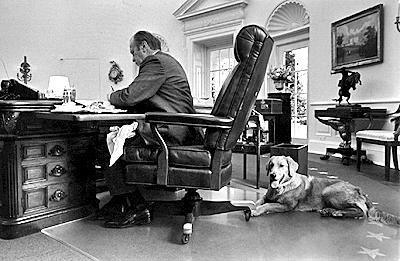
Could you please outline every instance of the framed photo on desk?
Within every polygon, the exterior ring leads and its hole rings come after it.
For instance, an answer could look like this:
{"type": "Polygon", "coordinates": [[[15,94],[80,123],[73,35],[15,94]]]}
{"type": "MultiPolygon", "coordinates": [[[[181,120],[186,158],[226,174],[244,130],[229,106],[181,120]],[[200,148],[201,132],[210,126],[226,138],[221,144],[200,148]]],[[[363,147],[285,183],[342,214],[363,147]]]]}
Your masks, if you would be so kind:
{"type": "Polygon", "coordinates": [[[375,63],[383,62],[383,5],[380,4],[335,22],[331,26],[332,73],[341,69],[348,68],[375,63]]]}

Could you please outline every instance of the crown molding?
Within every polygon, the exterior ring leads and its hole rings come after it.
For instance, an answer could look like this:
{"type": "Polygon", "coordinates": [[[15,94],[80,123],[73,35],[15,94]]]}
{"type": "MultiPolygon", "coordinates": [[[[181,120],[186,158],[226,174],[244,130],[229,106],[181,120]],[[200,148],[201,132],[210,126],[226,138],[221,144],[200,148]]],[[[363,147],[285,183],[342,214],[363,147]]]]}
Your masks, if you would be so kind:
{"type": "Polygon", "coordinates": [[[222,3],[202,9],[197,9],[193,8],[195,10],[191,11],[192,7],[199,6],[205,0],[188,0],[179,8],[173,14],[178,20],[182,21],[199,17],[216,12],[221,12],[227,10],[235,9],[237,8],[241,9],[245,8],[248,4],[246,0],[234,0],[227,2],[222,3]]]}

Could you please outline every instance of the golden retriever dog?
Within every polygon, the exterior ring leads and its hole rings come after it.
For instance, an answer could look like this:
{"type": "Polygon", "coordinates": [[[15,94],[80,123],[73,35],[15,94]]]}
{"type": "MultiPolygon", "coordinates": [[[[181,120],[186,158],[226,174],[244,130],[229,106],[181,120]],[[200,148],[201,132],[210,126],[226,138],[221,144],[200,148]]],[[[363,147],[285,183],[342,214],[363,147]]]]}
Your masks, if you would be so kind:
{"type": "Polygon", "coordinates": [[[270,180],[269,186],[266,193],[263,198],[257,201],[251,213],[252,216],[257,216],[265,214],[293,211],[318,211],[322,216],[360,218],[368,217],[368,219],[392,225],[400,225],[400,218],[377,209],[359,187],[353,185],[340,179],[332,179],[301,175],[297,173],[298,165],[291,157],[285,156],[272,156],[268,162],[266,167],[270,180]]]}

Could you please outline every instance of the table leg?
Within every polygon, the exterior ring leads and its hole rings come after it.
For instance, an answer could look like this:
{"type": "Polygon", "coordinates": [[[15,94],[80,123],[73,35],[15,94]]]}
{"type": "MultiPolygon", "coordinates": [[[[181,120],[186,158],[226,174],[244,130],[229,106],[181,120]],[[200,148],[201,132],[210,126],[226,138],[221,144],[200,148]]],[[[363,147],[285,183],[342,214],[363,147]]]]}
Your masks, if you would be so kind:
{"type": "Polygon", "coordinates": [[[247,179],[247,159],[246,148],[244,148],[243,155],[243,178],[244,180],[247,179]]]}
{"type": "Polygon", "coordinates": [[[390,180],[390,147],[389,145],[385,145],[385,180],[388,181],[390,180]]]}
{"type": "Polygon", "coordinates": [[[257,123],[256,132],[257,132],[256,143],[256,179],[256,186],[257,190],[259,188],[260,172],[260,159],[261,155],[260,150],[260,142],[261,136],[260,131],[260,125],[261,124],[257,123]]]}

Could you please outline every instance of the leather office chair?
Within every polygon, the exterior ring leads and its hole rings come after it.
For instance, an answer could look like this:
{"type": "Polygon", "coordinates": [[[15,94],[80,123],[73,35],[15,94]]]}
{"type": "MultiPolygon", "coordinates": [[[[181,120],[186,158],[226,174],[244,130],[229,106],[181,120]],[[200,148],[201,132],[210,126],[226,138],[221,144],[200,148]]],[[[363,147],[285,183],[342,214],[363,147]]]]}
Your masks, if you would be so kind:
{"type": "MultiPolygon", "coordinates": [[[[389,121],[394,122],[394,131],[390,130],[361,130],[356,133],[357,151],[357,170],[360,171],[361,159],[361,155],[362,143],[368,143],[381,145],[385,145],[385,180],[388,181],[390,180],[390,153],[392,150],[394,166],[398,176],[399,174],[399,170],[397,152],[397,147],[400,146],[400,143],[398,139],[400,132],[400,116],[396,116],[389,121]]],[[[400,105],[395,112],[388,114],[388,116],[395,114],[400,113],[400,105]]]]}
{"type": "Polygon", "coordinates": [[[208,215],[240,210],[245,211],[246,222],[250,217],[250,206],[235,206],[228,201],[220,202],[203,201],[196,189],[218,190],[230,183],[232,172],[232,151],[247,122],[265,76],[267,65],[273,44],[273,40],[263,28],[255,25],[250,25],[242,28],[235,39],[234,53],[238,64],[224,82],[211,113],[205,114],[157,113],[157,112],[146,113],[145,121],[150,123],[153,132],[159,141],[160,147],[156,148],[136,147],[125,147],[123,158],[126,163],[125,183],[130,184],[143,184],[185,189],[187,194],[179,201],[157,201],[152,204],[152,209],[162,208],[168,214],[186,216],[183,228],[182,242],[187,243],[190,237],[194,218],[200,215],[208,215]],[[156,126],[165,124],[194,126],[205,128],[205,142],[200,145],[167,147],[156,126]]]}

